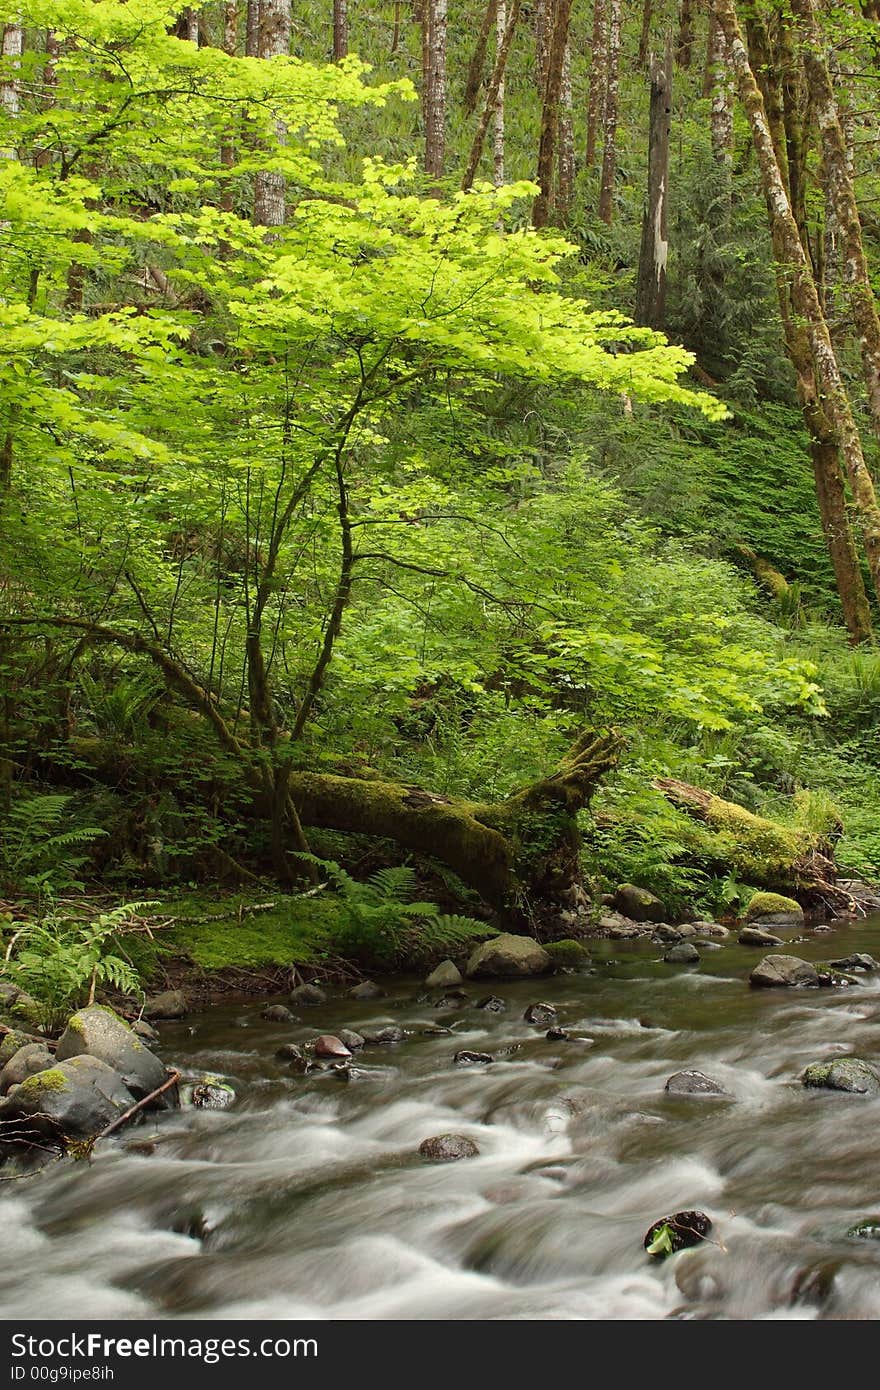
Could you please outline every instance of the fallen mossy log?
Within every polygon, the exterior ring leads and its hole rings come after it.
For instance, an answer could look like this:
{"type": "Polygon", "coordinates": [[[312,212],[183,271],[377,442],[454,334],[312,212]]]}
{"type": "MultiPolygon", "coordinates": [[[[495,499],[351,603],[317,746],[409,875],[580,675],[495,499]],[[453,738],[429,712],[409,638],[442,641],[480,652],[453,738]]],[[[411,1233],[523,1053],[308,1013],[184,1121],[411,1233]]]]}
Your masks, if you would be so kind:
{"type": "Polygon", "coordinates": [[[842,828],[835,822],[822,831],[786,825],[761,816],[705,790],[671,778],[658,778],[652,783],[674,806],[706,825],[708,833],[700,847],[701,854],[715,858],[745,884],[792,896],[806,906],[826,905],[831,908],[847,910],[853,906],[851,896],[838,886],[834,843],[842,828]]]}

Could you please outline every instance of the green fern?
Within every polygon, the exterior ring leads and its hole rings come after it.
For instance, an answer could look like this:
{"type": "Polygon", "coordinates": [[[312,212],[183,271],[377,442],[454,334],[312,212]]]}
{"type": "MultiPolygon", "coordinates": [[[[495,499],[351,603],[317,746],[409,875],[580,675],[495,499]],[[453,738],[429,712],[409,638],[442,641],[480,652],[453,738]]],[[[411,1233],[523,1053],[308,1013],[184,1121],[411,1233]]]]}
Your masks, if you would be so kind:
{"type": "Polygon", "coordinates": [[[0,874],[12,890],[38,896],[48,891],[59,891],[73,884],[76,872],[88,858],[82,851],[107,832],[93,826],[62,828],[72,797],[59,794],[43,794],[23,798],[13,803],[0,830],[0,874]]]}

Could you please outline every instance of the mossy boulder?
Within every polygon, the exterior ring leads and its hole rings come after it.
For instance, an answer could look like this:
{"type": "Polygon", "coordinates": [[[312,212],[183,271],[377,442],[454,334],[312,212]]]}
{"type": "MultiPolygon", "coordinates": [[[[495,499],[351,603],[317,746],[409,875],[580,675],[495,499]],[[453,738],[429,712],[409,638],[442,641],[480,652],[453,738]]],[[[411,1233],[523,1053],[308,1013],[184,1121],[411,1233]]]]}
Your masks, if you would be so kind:
{"type": "Polygon", "coordinates": [[[105,1063],[94,1057],[76,1056],[26,1078],[11,1095],[0,1101],[0,1152],[5,1156],[21,1152],[21,1138],[29,1136],[37,1143],[41,1138],[64,1146],[67,1140],[86,1140],[94,1137],[135,1103],[134,1098],[119,1075],[105,1063]]]}
{"type": "Polygon", "coordinates": [[[753,895],[749,902],[746,913],[747,923],[765,926],[776,926],[799,927],[804,924],[804,911],[796,900],[777,893],[760,892],[753,895]]]}
{"type": "Polygon", "coordinates": [[[6,1094],[11,1086],[20,1084],[29,1076],[54,1066],[54,1059],[41,1042],[32,1042],[19,1049],[0,1071],[0,1093],[6,1094]]]}
{"type": "Polygon", "coordinates": [[[16,1029],[5,1034],[0,1041],[0,1068],[4,1067],[20,1049],[34,1042],[34,1038],[16,1029]]]}
{"type": "Polygon", "coordinates": [[[805,1087],[830,1089],[854,1094],[873,1095],[880,1094],[880,1077],[874,1067],[862,1059],[851,1057],[838,1057],[829,1061],[813,1063],[807,1067],[802,1076],[802,1083],[805,1087]]]}
{"type": "Polygon", "coordinates": [[[490,977],[503,978],[523,978],[547,973],[551,967],[551,958],[546,949],[532,938],[508,933],[501,933],[478,946],[469,957],[465,973],[470,978],[490,977]]]}
{"type": "MultiPolygon", "coordinates": [[[[162,1063],[138,1038],[131,1027],[108,1007],[92,1005],[72,1015],[57,1045],[56,1058],[59,1062],[82,1055],[97,1058],[118,1073],[126,1086],[137,1099],[141,1099],[162,1086],[166,1079],[166,1070],[162,1063]]],[[[174,1103],[169,1099],[174,1090],[161,1097],[157,1104],[165,1108],[174,1103]]]]}
{"type": "Polygon", "coordinates": [[[587,965],[591,959],[586,947],[581,942],[574,939],[564,939],[557,941],[544,943],[544,949],[550,958],[552,966],[556,969],[574,969],[587,965]]]}
{"type": "Polygon", "coordinates": [[[668,914],[662,901],[654,894],[648,890],[632,884],[622,884],[617,888],[614,899],[614,906],[624,917],[636,922],[664,922],[668,914]]]}

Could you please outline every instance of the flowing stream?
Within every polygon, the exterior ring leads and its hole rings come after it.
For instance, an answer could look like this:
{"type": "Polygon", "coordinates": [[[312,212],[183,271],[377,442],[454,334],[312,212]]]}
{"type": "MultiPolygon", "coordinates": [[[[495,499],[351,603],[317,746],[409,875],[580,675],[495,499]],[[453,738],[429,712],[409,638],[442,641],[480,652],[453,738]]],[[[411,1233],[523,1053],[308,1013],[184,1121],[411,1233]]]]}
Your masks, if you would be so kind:
{"type": "MultiPolygon", "coordinates": [[[[689,1318],[880,1318],[880,1241],[846,1237],[852,1223],[880,1211],[879,1099],[802,1088],[799,1076],[810,1061],[847,1053],[880,1061],[880,974],[849,989],[751,990],[746,977],[764,951],[727,943],[693,967],[665,965],[655,943],[594,942],[595,970],[529,982],[470,982],[466,1002],[439,1010],[415,980],[390,980],[386,999],[367,1005],[339,996],[288,1026],[260,1020],[265,1001],[222,1006],[162,1028],[161,1055],[193,1078],[208,1072],[228,1078],[238,1095],[230,1111],[182,1109],[102,1143],[90,1164],[69,1162],[0,1189],[4,1250],[0,1286],[4,1318],[640,1319],[689,1318]],[[347,1083],[332,1071],[299,1076],[274,1056],[279,1046],[346,1027],[392,1022],[411,1030],[405,1041],[363,1050],[347,1083]],[[712,1242],[659,1263],[646,1257],[641,1241],[654,1219],[689,1207],[705,1210],[713,1220],[712,1242]],[[726,1087],[731,1099],[672,1097],[663,1091],[669,1074],[697,1067],[726,1087]],[[444,1164],[426,1162],[417,1151],[423,1138],[462,1133],[479,1145],[479,1157],[444,1164]],[[554,1042],[522,1018],[528,1003],[551,1001],[572,1039],[554,1042]],[[494,1053],[492,1065],[454,1065],[459,1047],[494,1053]],[[506,1000],[501,1014],[474,1007],[490,991],[506,1000]]],[[[792,952],[814,961],[877,948],[880,916],[800,939],[792,952]]]]}

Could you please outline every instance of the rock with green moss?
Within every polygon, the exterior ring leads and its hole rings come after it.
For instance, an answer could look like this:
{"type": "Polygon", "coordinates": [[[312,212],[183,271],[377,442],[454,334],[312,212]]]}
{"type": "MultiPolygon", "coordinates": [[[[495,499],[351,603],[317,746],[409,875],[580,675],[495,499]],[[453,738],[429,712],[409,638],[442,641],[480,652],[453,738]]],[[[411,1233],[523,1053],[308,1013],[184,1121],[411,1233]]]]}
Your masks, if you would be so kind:
{"type": "Polygon", "coordinates": [[[880,1216],[874,1215],[862,1219],[847,1229],[846,1236],[853,1238],[866,1239],[876,1241],[880,1240],[880,1216]]]}
{"type": "Polygon", "coordinates": [[[0,1041],[0,1068],[4,1067],[13,1056],[22,1048],[34,1042],[34,1038],[19,1030],[12,1030],[4,1035],[0,1041]]]}
{"type": "Polygon", "coordinates": [[[134,1098],[119,1075],[105,1063],[94,1057],[78,1056],[58,1063],[25,1079],[10,1095],[0,1102],[0,1152],[5,1156],[21,1152],[21,1139],[29,1135],[34,1142],[44,1139],[64,1147],[69,1140],[78,1141],[93,1138],[134,1104],[134,1098]]]}
{"type": "Polygon", "coordinates": [[[54,1059],[42,1042],[32,1042],[19,1049],[0,1071],[0,1093],[6,1094],[12,1085],[19,1085],[29,1076],[51,1067],[54,1063],[54,1059]]]}
{"type": "Polygon", "coordinates": [[[815,1063],[808,1066],[802,1075],[802,1082],[805,1087],[830,1089],[855,1094],[875,1096],[880,1093],[880,1077],[874,1067],[862,1059],[853,1057],[839,1057],[828,1061],[815,1063]]]}
{"type": "Polygon", "coordinates": [[[557,941],[544,943],[544,949],[549,956],[553,967],[557,969],[575,969],[589,964],[590,958],[588,950],[581,942],[574,939],[565,939],[557,941]]]}
{"type": "Polygon", "coordinates": [[[779,894],[768,892],[760,892],[753,895],[749,902],[746,913],[746,922],[766,927],[772,926],[783,927],[801,927],[804,922],[804,911],[796,900],[779,894]]]}
{"type": "Polygon", "coordinates": [[[547,973],[551,967],[551,959],[546,949],[532,938],[508,933],[501,933],[478,946],[470,956],[465,973],[470,978],[490,977],[501,978],[523,978],[547,973]]]}
{"type": "MultiPolygon", "coordinates": [[[[97,1058],[118,1073],[134,1096],[140,1100],[162,1086],[166,1079],[166,1070],[162,1063],[138,1038],[131,1027],[110,1009],[99,1005],[91,1005],[72,1015],[57,1045],[56,1056],[58,1062],[80,1056],[97,1058]]],[[[157,1104],[164,1108],[172,1105],[173,1089],[161,1096],[157,1104]]]]}
{"type": "Polygon", "coordinates": [[[662,901],[654,894],[648,890],[632,884],[621,884],[615,892],[614,905],[618,912],[631,921],[640,922],[664,922],[668,914],[662,901]]]}

